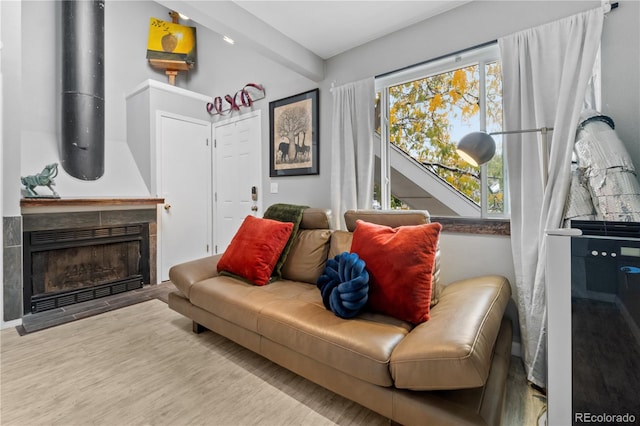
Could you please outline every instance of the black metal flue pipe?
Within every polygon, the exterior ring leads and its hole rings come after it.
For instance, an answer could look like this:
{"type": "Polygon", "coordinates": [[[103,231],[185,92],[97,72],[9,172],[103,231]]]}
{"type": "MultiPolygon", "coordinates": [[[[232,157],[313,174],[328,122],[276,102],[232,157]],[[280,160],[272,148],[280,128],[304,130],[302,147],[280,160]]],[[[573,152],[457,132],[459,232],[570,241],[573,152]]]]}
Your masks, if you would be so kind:
{"type": "Polygon", "coordinates": [[[62,2],[62,87],[61,124],[61,163],[65,171],[76,178],[84,180],[96,180],[104,175],[105,144],[104,139],[105,128],[104,85],[104,1],[67,0],[62,2]]]}

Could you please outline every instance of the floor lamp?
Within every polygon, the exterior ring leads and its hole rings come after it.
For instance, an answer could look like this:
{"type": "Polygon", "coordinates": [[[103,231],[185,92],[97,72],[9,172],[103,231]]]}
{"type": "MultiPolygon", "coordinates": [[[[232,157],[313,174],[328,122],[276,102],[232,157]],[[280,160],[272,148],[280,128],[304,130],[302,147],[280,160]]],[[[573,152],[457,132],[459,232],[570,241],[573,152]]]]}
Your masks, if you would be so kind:
{"type": "Polygon", "coordinates": [[[548,133],[554,128],[542,127],[543,128],[521,130],[503,131],[487,133],[480,131],[467,134],[457,143],[457,152],[465,161],[474,166],[479,166],[491,160],[495,154],[496,146],[492,135],[532,133],[540,133],[542,137],[541,142],[542,160],[541,164],[543,183],[546,187],[548,176],[548,163],[549,159],[548,142],[548,133]]]}

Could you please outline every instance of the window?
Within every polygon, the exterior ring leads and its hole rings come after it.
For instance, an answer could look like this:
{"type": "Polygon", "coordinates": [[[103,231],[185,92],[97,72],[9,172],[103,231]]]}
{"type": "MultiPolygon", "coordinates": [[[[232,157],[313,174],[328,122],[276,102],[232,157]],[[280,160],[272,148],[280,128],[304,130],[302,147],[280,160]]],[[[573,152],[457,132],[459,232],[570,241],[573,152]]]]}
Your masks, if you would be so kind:
{"type": "Polygon", "coordinates": [[[384,208],[424,208],[436,215],[480,216],[502,216],[506,214],[506,177],[501,137],[494,136],[497,145],[496,154],[489,164],[474,168],[459,157],[455,150],[458,140],[471,131],[483,130],[489,132],[499,131],[502,127],[502,87],[498,45],[493,44],[445,57],[377,78],[376,83],[381,142],[375,191],[376,201],[384,208]]]}

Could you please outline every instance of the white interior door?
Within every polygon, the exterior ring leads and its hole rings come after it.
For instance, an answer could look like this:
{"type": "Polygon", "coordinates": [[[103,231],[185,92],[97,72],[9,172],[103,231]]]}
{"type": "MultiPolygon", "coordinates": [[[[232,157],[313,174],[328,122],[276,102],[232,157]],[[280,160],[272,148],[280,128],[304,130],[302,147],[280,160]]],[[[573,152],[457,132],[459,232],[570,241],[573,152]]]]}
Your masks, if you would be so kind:
{"type": "Polygon", "coordinates": [[[163,281],[167,280],[170,267],[179,263],[203,257],[210,253],[211,241],[211,212],[212,208],[211,197],[211,145],[209,141],[211,134],[211,123],[167,113],[158,112],[157,132],[160,142],[158,179],[160,192],[166,201],[161,211],[159,239],[161,277],[163,281]]]}
{"type": "Polygon", "coordinates": [[[214,219],[215,227],[214,238],[215,252],[220,253],[225,250],[245,217],[250,214],[262,217],[261,170],[261,123],[260,112],[256,111],[248,116],[225,121],[214,125],[214,136],[216,143],[214,182],[215,190],[215,209],[214,219]],[[256,188],[255,201],[252,197],[252,188],[256,188]]]}

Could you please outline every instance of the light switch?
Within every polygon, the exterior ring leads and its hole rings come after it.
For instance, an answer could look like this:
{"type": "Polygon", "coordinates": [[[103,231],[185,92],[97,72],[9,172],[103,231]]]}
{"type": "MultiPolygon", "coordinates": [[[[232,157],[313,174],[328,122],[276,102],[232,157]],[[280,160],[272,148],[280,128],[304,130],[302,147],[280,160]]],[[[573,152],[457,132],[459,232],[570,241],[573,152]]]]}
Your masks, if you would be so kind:
{"type": "Polygon", "coordinates": [[[270,191],[272,194],[277,193],[278,193],[278,183],[274,183],[272,182],[270,186],[270,191]]]}

